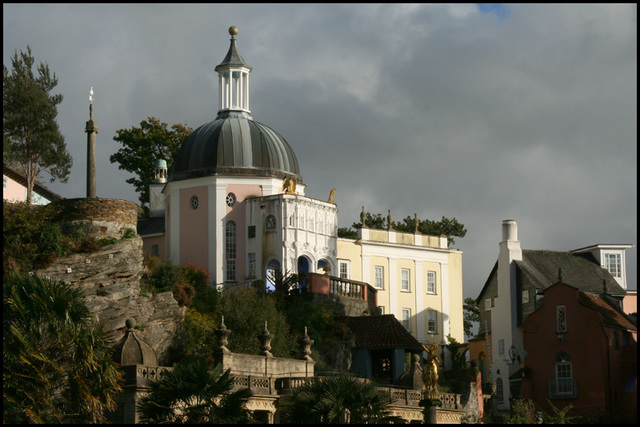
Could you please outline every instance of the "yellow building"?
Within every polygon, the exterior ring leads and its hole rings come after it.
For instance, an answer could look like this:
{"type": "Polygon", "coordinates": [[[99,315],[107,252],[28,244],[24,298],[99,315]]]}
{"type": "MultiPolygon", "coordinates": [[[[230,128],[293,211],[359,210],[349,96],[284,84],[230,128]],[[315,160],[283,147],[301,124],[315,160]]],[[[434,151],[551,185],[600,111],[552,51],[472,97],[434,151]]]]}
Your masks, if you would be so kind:
{"type": "Polygon", "coordinates": [[[337,247],[337,258],[338,270],[333,274],[337,276],[368,283],[378,290],[377,304],[383,314],[394,314],[419,342],[446,344],[446,338],[449,334],[459,342],[464,342],[463,314],[462,251],[448,248],[446,236],[435,236],[376,229],[360,228],[357,239],[338,238],[337,247]]]}

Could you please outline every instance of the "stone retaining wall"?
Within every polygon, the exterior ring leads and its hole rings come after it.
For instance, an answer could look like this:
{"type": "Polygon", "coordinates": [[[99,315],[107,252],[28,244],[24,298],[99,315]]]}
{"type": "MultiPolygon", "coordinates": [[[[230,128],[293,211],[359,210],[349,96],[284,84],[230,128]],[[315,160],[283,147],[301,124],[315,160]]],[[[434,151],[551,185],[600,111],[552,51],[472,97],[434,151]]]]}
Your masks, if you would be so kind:
{"type": "Polygon", "coordinates": [[[138,204],[129,201],[116,199],[86,198],[63,199],[54,203],[61,208],[61,214],[60,221],[65,232],[81,229],[88,236],[100,238],[110,237],[121,238],[126,229],[130,228],[135,232],[137,228],[138,204]]]}

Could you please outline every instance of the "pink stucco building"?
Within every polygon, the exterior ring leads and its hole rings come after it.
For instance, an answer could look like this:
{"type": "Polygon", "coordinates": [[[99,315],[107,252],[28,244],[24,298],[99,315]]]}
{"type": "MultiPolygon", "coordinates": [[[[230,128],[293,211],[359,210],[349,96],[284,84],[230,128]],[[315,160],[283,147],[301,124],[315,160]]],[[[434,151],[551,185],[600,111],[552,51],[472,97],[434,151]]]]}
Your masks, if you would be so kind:
{"type": "MultiPolygon", "coordinates": [[[[3,162],[3,200],[14,203],[17,202],[25,202],[27,197],[27,181],[25,176],[3,162]]],[[[32,194],[32,204],[39,205],[44,205],[61,198],[60,196],[52,192],[40,184],[35,183],[32,194]]]]}

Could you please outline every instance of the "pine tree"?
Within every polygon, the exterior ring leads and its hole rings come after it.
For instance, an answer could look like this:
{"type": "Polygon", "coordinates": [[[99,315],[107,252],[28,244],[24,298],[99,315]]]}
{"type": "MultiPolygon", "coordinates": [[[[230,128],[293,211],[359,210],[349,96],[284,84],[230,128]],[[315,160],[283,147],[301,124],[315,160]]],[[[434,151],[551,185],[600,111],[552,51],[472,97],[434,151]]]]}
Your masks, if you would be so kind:
{"type": "Polygon", "coordinates": [[[48,172],[52,181],[67,182],[70,169],[73,163],[72,158],[67,149],[64,137],[61,133],[57,121],[57,105],[61,103],[63,98],[61,94],[50,94],[58,82],[56,75],[50,71],[49,66],[41,62],[37,68],[38,76],[33,73],[34,60],[29,45],[26,52],[14,52],[11,71],[3,64],[3,160],[25,175],[27,180],[27,203],[31,204],[33,187],[42,172],[48,172]]]}

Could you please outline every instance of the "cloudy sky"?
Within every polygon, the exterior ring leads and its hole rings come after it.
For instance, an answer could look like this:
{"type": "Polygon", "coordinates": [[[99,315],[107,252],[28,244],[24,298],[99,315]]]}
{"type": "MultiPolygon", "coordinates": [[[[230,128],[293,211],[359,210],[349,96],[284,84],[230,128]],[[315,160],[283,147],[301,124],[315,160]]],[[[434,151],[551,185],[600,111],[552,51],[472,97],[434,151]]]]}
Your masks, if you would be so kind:
{"type": "Polygon", "coordinates": [[[86,136],[84,129],[88,115],[90,86],[94,89],[94,117],[97,122],[97,196],[137,201],[137,194],[125,180],[130,176],[108,160],[121,146],[113,140],[117,130],[131,127],[152,116],[170,124],[182,123],[195,128],[216,118],[217,76],[213,68],[222,61],[229,47],[228,27],[238,26],[237,48],[251,67],[251,109],[254,120],[268,125],[283,135],[297,155],[308,196],[325,200],[335,186],[340,226],[347,227],[358,221],[362,205],[370,212],[386,214],[389,208],[395,220],[416,214],[421,218],[455,217],[468,228],[467,235],[454,245],[463,251],[464,297],[477,297],[498,255],[502,219],[516,219],[522,248],[566,251],[599,243],[633,243],[627,254],[629,288],[637,288],[637,5],[312,4],[3,4],[3,64],[10,67],[12,53],[31,47],[36,62],[45,61],[60,79],[56,92],[65,95],[57,118],[75,163],[68,184],[43,182],[52,190],[67,198],[86,196],[86,136]]]}

